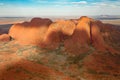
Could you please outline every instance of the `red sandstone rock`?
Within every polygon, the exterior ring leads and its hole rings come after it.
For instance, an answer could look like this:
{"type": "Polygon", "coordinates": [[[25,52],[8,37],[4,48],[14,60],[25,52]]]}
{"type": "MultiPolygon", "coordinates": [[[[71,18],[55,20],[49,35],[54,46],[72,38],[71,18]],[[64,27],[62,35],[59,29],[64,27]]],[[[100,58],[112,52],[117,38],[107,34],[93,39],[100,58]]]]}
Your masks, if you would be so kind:
{"type": "Polygon", "coordinates": [[[64,44],[67,51],[75,54],[80,54],[88,51],[89,49],[88,45],[90,42],[90,25],[89,27],[90,19],[87,17],[83,17],[79,19],[78,22],[78,23],[75,30],[73,34],[70,38],[65,40],[64,44]]]}
{"type": "MultiPolygon", "coordinates": [[[[108,29],[108,26],[107,26],[101,22],[99,21],[93,21],[95,22],[91,22],[91,27],[92,35],[93,45],[97,50],[102,51],[108,51],[112,53],[112,54],[116,54],[120,53],[111,47],[109,46],[111,45],[106,44],[111,41],[108,41],[106,43],[105,39],[102,34],[105,33],[107,33],[107,36],[109,35],[109,38],[111,36],[112,38],[112,35],[108,34],[109,31],[109,33],[112,32],[108,30],[114,30],[109,27],[108,29]]],[[[110,40],[110,38],[108,39],[110,40]]]]}
{"type": "Polygon", "coordinates": [[[35,27],[40,26],[47,26],[51,24],[53,22],[49,19],[47,18],[41,19],[43,18],[33,18],[30,22],[29,26],[35,26],[33,27],[37,26],[35,27]]]}
{"type": "Polygon", "coordinates": [[[80,19],[69,19],[72,21],[77,25],[78,24],[78,20],[80,19]]]}
{"type": "Polygon", "coordinates": [[[0,36],[0,41],[5,41],[3,42],[7,41],[10,41],[10,36],[7,34],[3,34],[1,35],[0,36]]]}
{"type": "Polygon", "coordinates": [[[92,34],[93,46],[98,49],[101,50],[103,50],[103,52],[106,48],[106,43],[105,43],[103,38],[100,32],[100,30],[98,26],[95,22],[91,22],[91,29],[92,33],[91,31],[92,34]]]}
{"type": "Polygon", "coordinates": [[[55,22],[50,25],[48,31],[47,30],[44,40],[44,44],[45,42],[46,46],[50,48],[54,48],[54,49],[58,47],[59,47],[60,43],[62,43],[62,42],[65,38],[65,36],[71,36],[73,33],[75,28],[75,24],[71,21],[67,20],[68,21],[61,20],[56,22],[55,22]]]}
{"type": "Polygon", "coordinates": [[[35,18],[34,18],[29,22],[19,23],[12,26],[9,31],[9,35],[20,43],[23,44],[32,44],[37,45],[43,48],[55,49],[59,47],[61,43],[64,44],[65,50],[69,52],[70,53],[75,54],[79,54],[88,52],[89,49],[90,51],[90,46],[96,47],[95,48],[96,50],[103,51],[109,51],[112,53],[118,53],[118,52],[108,45],[105,41],[103,35],[104,32],[108,33],[110,31],[108,30],[113,30],[112,28],[108,29],[107,29],[108,27],[100,21],[97,21],[85,16],[82,17],[78,19],[70,20],[59,20],[55,22],[51,23],[53,22],[49,19],[35,18]]]}
{"type": "Polygon", "coordinates": [[[52,21],[48,19],[34,18],[30,21],[32,22],[27,22],[15,24],[11,27],[9,31],[9,35],[16,40],[21,44],[31,44],[40,45],[40,43],[41,43],[48,28],[48,27],[52,22],[52,21]]]}

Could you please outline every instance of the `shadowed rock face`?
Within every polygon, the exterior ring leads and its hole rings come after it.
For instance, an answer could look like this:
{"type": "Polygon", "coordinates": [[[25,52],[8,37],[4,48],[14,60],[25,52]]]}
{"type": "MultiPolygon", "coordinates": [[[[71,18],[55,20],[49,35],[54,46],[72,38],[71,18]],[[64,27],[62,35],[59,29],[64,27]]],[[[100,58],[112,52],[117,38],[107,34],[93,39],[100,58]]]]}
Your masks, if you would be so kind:
{"type": "Polygon", "coordinates": [[[95,50],[105,51],[107,50],[113,53],[116,53],[116,51],[107,45],[104,40],[102,33],[107,31],[106,27],[104,31],[104,27],[106,25],[102,23],[102,22],[94,20],[85,16],[83,16],[78,19],[64,20],[59,20],[55,22],[52,22],[50,19],[34,18],[29,22],[27,22],[15,24],[11,27],[9,31],[9,35],[21,44],[32,44],[40,46],[42,48],[56,49],[57,48],[62,44],[64,46],[65,50],[69,52],[70,53],[75,54],[79,54],[84,53],[89,51],[91,45],[92,46],[97,49],[95,50]]]}
{"type": "Polygon", "coordinates": [[[3,34],[8,34],[9,28],[13,25],[11,24],[3,24],[5,25],[0,25],[0,35],[3,34]]]}
{"type": "Polygon", "coordinates": [[[75,25],[72,21],[66,20],[68,21],[63,20],[59,20],[61,21],[57,21],[51,24],[48,29],[45,36],[44,40],[44,44],[45,43],[47,47],[51,48],[55,48],[59,47],[60,44],[63,43],[65,39],[72,35],[74,31],[76,26],[75,25]]]}
{"type": "MultiPolygon", "coordinates": [[[[108,35],[109,35],[109,37],[111,36],[112,39],[112,36],[114,35],[110,35],[109,34],[114,34],[114,30],[115,32],[115,34],[117,31],[113,29],[109,26],[109,27],[105,24],[104,24],[100,21],[95,21],[91,23],[91,27],[92,35],[93,45],[97,50],[102,51],[108,51],[112,53],[112,54],[119,53],[119,52],[114,49],[109,45],[111,44],[108,45],[109,42],[112,43],[111,41],[105,41],[107,40],[105,39],[111,40],[109,39],[108,39],[108,35]]],[[[116,34],[114,36],[118,36],[116,34]]]]}
{"type": "Polygon", "coordinates": [[[90,22],[89,18],[85,17],[81,17],[83,18],[78,19],[78,23],[75,30],[74,31],[73,35],[72,36],[71,35],[69,39],[65,40],[64,44],[67,51],[68,51],[75,54],[80,54],[88,51],[89,50],[88,46],[90,42],[90,29],[89,22],[90,22]]]}
{"type": "Polygon", "coordinates": [[[93,42],[92,40],[93,44],[93,46],[94,46],[98,49],[102,50],[103,49],[104,50],[106,45],[101,34],[100,30],[98,26],[95,22],[92,22],[91,24],[91,28],[92,38],[93,42]]]}
{"type": "Polygon", "coordinates": [[[43,18],[33,18],[30,22],[29,26],[35,26],[33,27],[37,26],[35,27],[40,26],[49,26],[52,22],[50,19],[46,18],[42,19],[43,18]]]}

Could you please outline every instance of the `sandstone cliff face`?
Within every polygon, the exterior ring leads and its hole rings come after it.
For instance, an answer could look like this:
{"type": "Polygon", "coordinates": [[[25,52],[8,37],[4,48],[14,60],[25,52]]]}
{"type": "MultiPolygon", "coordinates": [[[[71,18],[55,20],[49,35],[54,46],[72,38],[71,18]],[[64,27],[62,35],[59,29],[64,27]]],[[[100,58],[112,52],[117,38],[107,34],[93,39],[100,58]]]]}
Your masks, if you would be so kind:
{"type": "Polygon", "coordinates": [[[74,31],[76,26],[75,25],[72,21],[66,20],[68,21],[62,20],[55,22],[50,25],[46,33],[44,40],[44,42],[47,46],[48,47],[50,48],[50,45],[52,49],[52,47],[55,48],[56,48],[60,46],[60,44],[64,42],[64,41],[67,37],[72,35],[74,31]]]}
{"type": "MultiPolygon", "coordinates": [[[[105,41],[104,40],[103,36],[102,35],[104,28],[104,24],[102,22],[94,20],[85,16],[84,16],[82,17],[79,19],[78,19],[76,28],[73,34],[70,39],[65,40],[65,46],[66,50],[70,52],[75,54],[79,54],[83,53],[88,52],[88,51],[91,45],[92,46],[97,50],[100,51],[109,51],[114,54],[115,53],[119,53],[107,45],[105,41]]],[[[104,32],[106,32],[105,30],[104,32]]]]}
{"type": "Polygon", "coordinates": [[[64,44],[67,51],[71,53],[78,54],[80,54],[88,51],[89,49],[88,45],[90,42],[90,31],[89,22],[89,18],[85,17],[80,18],[82,19],[78,19],[78,23],[75,29],[73,35],[72,33],[72,37],[71,35],[70,38],[65,40],[64,44]]]}
{"type": "Polygon", "coordinates": [[[91,22],[91,28],[92,38],[91,36],[92,40],[93,46],[100,50],[105,50],[106,43],[105,43],[100,31],[99,27],[98,26],[95,22],[91,22]]]}
{"type": "MultiPolygon", "coordinates": [[[[115,38],[111,38],[114,36],[110,34],[113,34],[117,32],[117,31],[113,29],[109,26],[108,27],[105,23],[104,25],[101,21],[95,21],[91,23],[92,35],[93,33],[92,37],[93,41],[93,45],[97,50],[102,51],[107,51],[112,53],[113,54],[118,54],[120,53],[111,47],[113,45],[110,45],[114,43],[113,42],[109,40],[113,39],[112,40],[115,38]]],[[[113,35],[116,36],[118,35],[113,35]]],[[[114,41],[116,41],[115,39],[114,41]]]]}
{"type": "Polygon", "coordinates": [[[106,43],[107,44],[117,49],[118,50],[119,50],[120,44],[119,43],[120,39],[119,35],[120,37],[120,30],[119,26],[110,24],[103,24],[102,22],[102,25],[100,29],[101,31],[102,36],[104,39],[104,40],[106,43]]]}
{"type": "Polygon", "coordinates": [[[39,46],[40,43],[40,41],[41,43],[43,39],[46,31],[47,31],[48,27],[52,22],[50,19],[44,19],[38,18],[34,18],[29,22],[27,22],[15,24],[11,27],[9,31],[9,35],[17,41],[22,44],[33,44],[37,45],[38,44],[39,46]]]}

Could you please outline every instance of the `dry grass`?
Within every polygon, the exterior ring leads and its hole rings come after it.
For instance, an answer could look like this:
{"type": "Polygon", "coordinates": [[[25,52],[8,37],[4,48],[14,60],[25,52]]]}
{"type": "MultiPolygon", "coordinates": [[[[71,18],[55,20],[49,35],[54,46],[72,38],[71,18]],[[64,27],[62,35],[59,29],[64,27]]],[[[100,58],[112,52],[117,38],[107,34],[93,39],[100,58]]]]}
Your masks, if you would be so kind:
{"type": "MultiPolygon", "coordinates": [[[[95,50],[92,46],[90,46],[90,50],[87,52],[76,56],[74,55],[70,55],[64,51],[64,47],[62,46],[55,50],[42,49],[36,46],[33,46],[29,45],[23,46],[18,44],[13,41],[9,41],[11,42],[1,43],[0,46],[0,70],[3,70],[4,75],[1,79],[7,80],[6,77],[11,77],[9,76],[12,72],[11,79],[20,80],[71,80],[73,79],[78,80],[86,78],[85,80],[87,79],[90,80],[118,80],[120,79],[118,75],[117,77],[115,76],[110,74],[106,71],[107,72],[102,72],[98,74],[97,71],[98,70],[88,69],[89,66],[86,68],[84,64],[84,59],[85,61],[91,59],[88,57],[92,55],[92,56],[91,60],[95,55],[93,54],[95,50]],[[27,61],[26,65],[32,67],[33,66],[38,69],[40,69],[41,68],[32,64],[34,64],[41,65],[46,67],[50,69],[51,70],[53,70],[58,73],[60,72],[62,75],[57,76],[59,75],[52,76],[53,72],[51,73],[50,74],[48,69],[47,72],[43,70],[43,72],[39,73],[38,71],[32,71],[30,68],[28,71],[27,67],[24,67],[25,64],[23,64],[25,60],[25,62],[27,61]],[[71,79],[64,79],[65,76],[67,76],[71,79]],[[30,62],[30,64],[28,65],[27,64],[30,62]],[[49,77],[48,74],[47,76],[48,72],[49,74],[49,77]],[[21,78],[19,77],[22,76],[21,78]],[[21,62],[22,60],[22,64],[21,62]]],[[[99,53],[102,54],[99,56],[103,56],[104,54],[99,53]]],[[[102,57],[96,57],[99,59],[102,57]]],[[[112,54],[110,58],[112,59],[112,54]]],[[[92,66],[92,64],[89,65],[92,66]]],[[[101,65],[102,67],[102,64],[101,65]]]]}

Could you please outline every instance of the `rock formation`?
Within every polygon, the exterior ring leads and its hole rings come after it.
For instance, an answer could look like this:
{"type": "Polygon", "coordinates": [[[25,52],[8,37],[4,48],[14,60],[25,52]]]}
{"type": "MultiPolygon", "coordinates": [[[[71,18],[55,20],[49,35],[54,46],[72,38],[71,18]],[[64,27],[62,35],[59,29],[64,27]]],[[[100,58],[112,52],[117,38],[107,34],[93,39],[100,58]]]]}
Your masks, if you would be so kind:
{"type": "Polygon", "coordinates": [[[70,38],[65,40],[64,44],[67,51],[75,54],[78,54],[86,52],[89,50],[88,44],[90,44],[90,29],[89,22],[90,24],[90,19],[86,17],[80,17],[82,18],[78,19],[78,23],[76,27],[72,36],[70,36],[70,38]]]}
{"type": "Polygon", "coordinates": [[[55,49],[55,48],[59,47],[62,42],[63,44],[63,42],[67,37],[72,35],[75,29],[75,25],[72,21],[66,20],[67,21],[63,20],[59,20],[61,21],[57,21],[51,24],[48,29],[45,36],[44,41],[44,42],[46,45],[46,46],[50,48],[50,47],[55,49]]]}
{"type": "Polygon", "coordinates": [[[103,29],[105,28],[106,30],[105,24],[104,24],[100,21],[95,20],[85,16],[82,16],[82,17],[78,19],[64,20],[60,20],[53,22],[50,19],[34,18],[29,22],[27,22],[15,24],[11,27],[9,31],[9,35],[17,41],[22,44],[32,44],[40,46],[42,48],[56,49],[57,48],[62,44],[67,52],[74,54],[79,54],[87,52],[90,50],[90,46],[93,46],[96,50],[101,51],[109,51],[114,54],[114,53],[118,53],[107,44],[106,43],[102,34],[103,32],[107,32],[108,31],[103,29]]]}
{"type": "Polygon", "coordinates": [[[49,26],[52,22],[50,19],[45,19],[37,18],[33,18],[30,22],[26,22],[15,24],[11,27],[9,31],[9,35],[20,43],[23,44],[32,44],[39,45],[42,41],[44,37],[45,33],[47,30],[49,26]]]}
{"type": "Polygon", "coordinates": [[[3,34],[1,35],[0,36],[0,41],[5,42],[10,41],[10,36],[7,34],[3,34]]]}
{"type": "Polygon", "coordinates": [[[115,26],[108,24],[104,24],[100,21],[92,19],[86,16],[83,16],[78,19],[62,20],[55,21],[53,22],[49,19],[38,18],[34,18],[29,22],[18,23],[13,25],[9,30],[9,34],[6,34],[0,35],[0,41],[8,41],[10,42],[0,43],[0,58],[1,62],[0,69],[1,73],[0,74],[0,80],[8,80],[8,78],[12,80],[15,79],[19,79],[24,80],[22,79],[30,80],[28,79],[49,80],[57,80],[58,78],[61,80],[99,80],[97,79],[104,80],[120,80],[120,60],[119,62],[120,56],[119,54],[120,50],[120,42],[119,44],[120,38],[120,27],[119,29],[115,26]]]}

